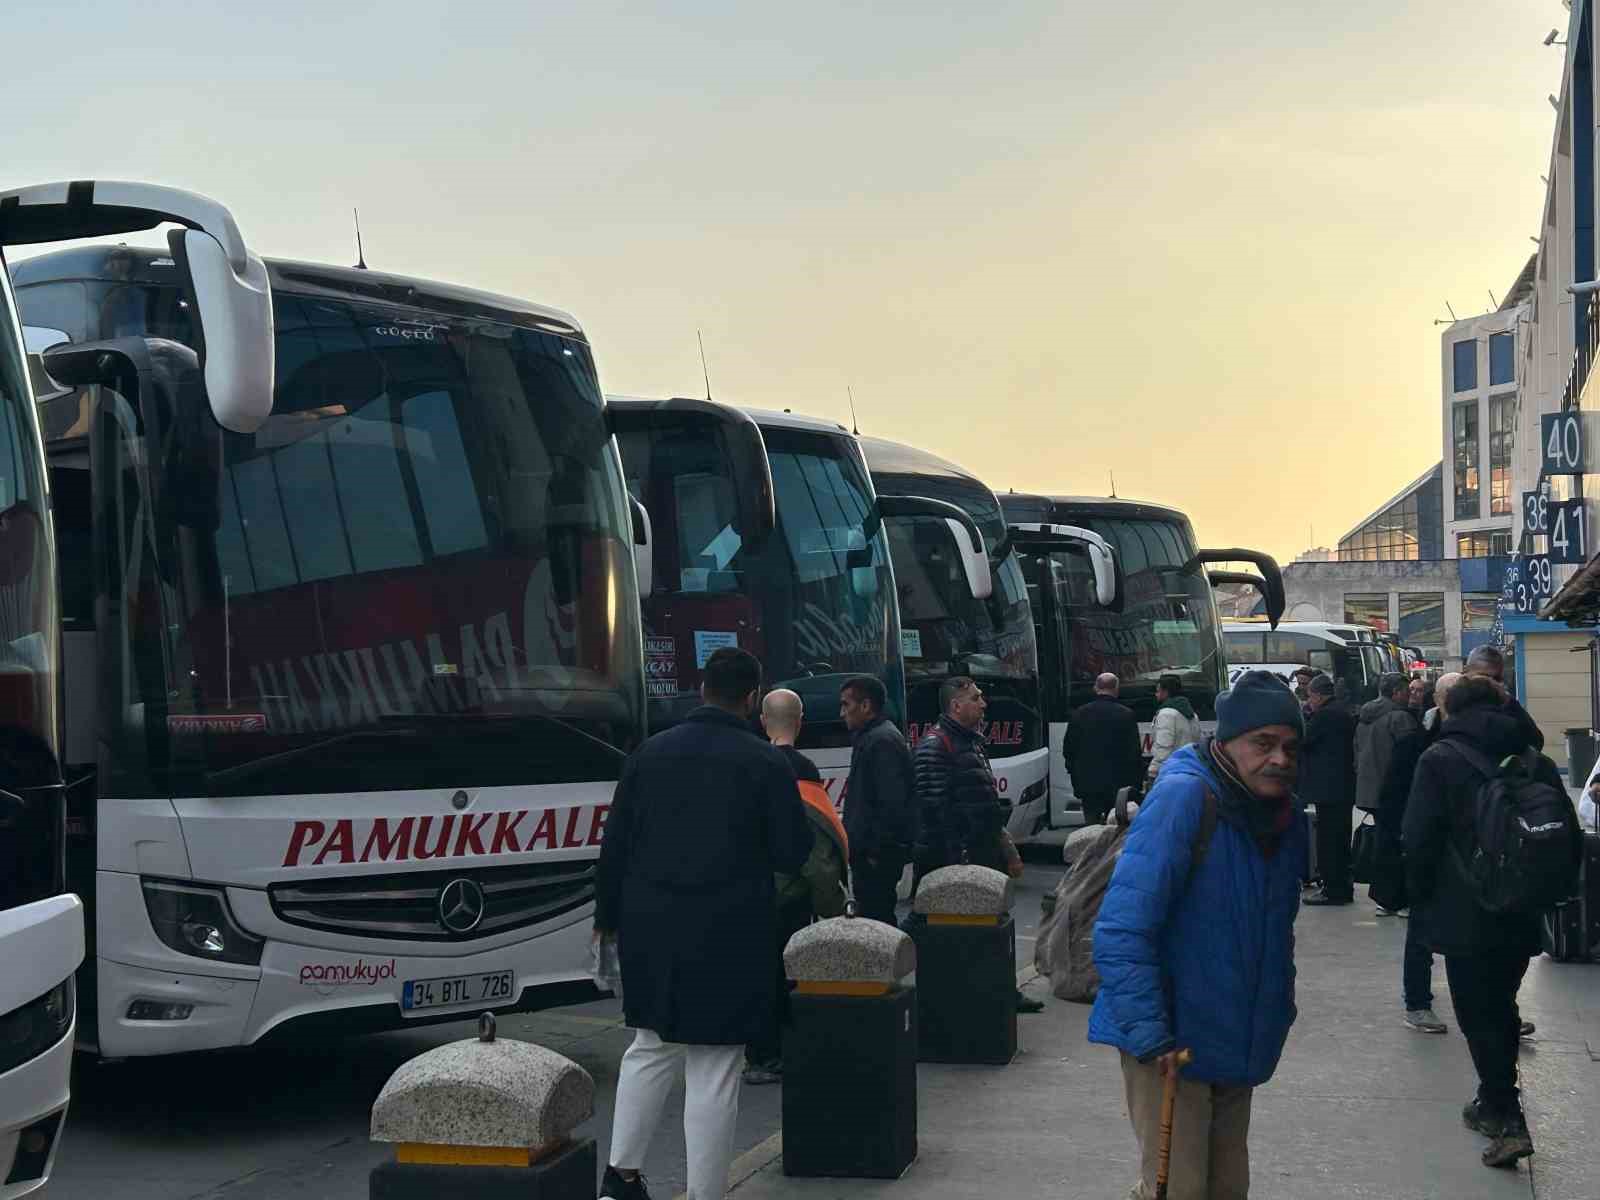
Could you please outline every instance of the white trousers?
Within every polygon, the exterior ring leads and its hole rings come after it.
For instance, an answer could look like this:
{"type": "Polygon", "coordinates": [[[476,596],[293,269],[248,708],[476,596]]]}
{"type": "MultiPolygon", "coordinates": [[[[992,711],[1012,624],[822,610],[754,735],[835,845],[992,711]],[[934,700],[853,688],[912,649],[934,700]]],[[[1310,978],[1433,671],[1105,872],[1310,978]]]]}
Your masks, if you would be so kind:
{"type": "Polygon", "coordinates": [[[744,1046],[690,1045],[663,1042],[655,1032],[640,1028],[621,1061],[609,1158],[611,1165],[626,1170],[640,1170],[668,1099],[682,1070],[685,1078],[684,1126],[687,1154],[687,1194],[690,1200],[724,1200],[733,1155],[744,1046]]]}

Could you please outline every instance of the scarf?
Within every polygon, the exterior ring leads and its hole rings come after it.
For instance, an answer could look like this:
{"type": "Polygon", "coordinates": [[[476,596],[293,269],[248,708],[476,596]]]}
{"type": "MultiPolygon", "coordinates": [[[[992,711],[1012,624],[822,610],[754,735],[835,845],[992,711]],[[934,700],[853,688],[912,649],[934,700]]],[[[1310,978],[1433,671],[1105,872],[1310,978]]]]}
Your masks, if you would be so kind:
{"type": "Polygon", "coordinates": [[[1231,760],[1214,738],[1207,738],[1203,752],[1222,782],[1222,793],[1218,798],[1218,817],[1249,834],[1257,843],[1265,857],[1270,858],[1275,855],[1293,817],[1293,796],[1271,799],[1258,797],[1244,784],[1231,760]]]}

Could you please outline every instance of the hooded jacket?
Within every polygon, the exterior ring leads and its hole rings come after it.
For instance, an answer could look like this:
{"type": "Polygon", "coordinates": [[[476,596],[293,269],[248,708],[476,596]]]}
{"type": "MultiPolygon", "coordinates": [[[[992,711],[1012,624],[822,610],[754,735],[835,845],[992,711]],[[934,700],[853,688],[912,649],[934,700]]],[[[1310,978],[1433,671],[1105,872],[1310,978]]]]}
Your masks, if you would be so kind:
{"type": "MultiPolygon", "coordinates": [[[[1450,848],[1452,838],[1460,848],[1470,846],[1471,808],[1485,777],[1443,743],[1467,742],[1495,761],[1533,747],[1522,719],[1499,704],[1487,701],[1445,717],[1437,741],[1420,755],[1407,804],[1402,829],[1413,919],[1420,918],[1428,947],[1448,957],[1492,952],[1539,954],[1540,941],[1537,915],[1492,913],[1480,907],[1450,848]]],[[[1535,776],[1558,789],[1564,787],[1555,765],[1541,755],[1535,776]]]]}
{"type": "Polygon", "coordinates": [[[1209,1083],[1257,1086],[1273,1075],[1295,1015],[1293,933],[1307,861],[1307,823],[1290,819],[1269,854],[1250,815],[1253,797],[1238,798],[1239,785],[1225,784],[1203,746],[1185,746],[1173,755],[1132,823],[1095,926],[1093,945],[1100,986],[1089,1023],[1089,1039],[1143,1060],[1181,1045],[1193,1049],[1194,1059],[1182,1075],[1209,1083]],[[1216,827],[1198,867],[1193,860],[1208,791],[1218,799],[1216,827]]]}
{"type": "Polygon", "coordinates": [[[1356,806],[1370,813],[1379,809],[1383,784],[1396,746],[1417,729],[1417,721],[1409,708],[1395,703],[1392,699],[1381,697],[1362,706],[1356,733],[1356,806]]]}
{"type": "Polygon", "coordinates": [[[1186,697],[1180,695],[1166,700],[1156,714],[1153,727],[1152,750],[1149,778],[1154,779],[1166,761],[1180,748],[1200,741],[1202,730],[1194,709],[1186,697]]]}

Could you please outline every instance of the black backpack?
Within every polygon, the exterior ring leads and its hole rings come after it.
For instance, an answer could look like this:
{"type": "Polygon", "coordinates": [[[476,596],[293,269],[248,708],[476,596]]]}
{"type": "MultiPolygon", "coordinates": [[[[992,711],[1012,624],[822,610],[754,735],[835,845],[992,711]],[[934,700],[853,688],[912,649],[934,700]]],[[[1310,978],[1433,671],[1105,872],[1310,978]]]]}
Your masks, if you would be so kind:
{"type": "Polygon", "coordinates": [[[1456,739],[1444,739],[1441,744],[1462,758],[1483,778],[1466,816],[1466,837],[1452,837],[1451,850],[1478,903],[1488,912],[1538,914],[1571,897],[1576,886],[1582,833],[1572,803],[1562,790],[1536,777],[1535,769],[1542,757],[1534,750],[1508,756],[1496,763],[1479,750],[1456,739]]]}

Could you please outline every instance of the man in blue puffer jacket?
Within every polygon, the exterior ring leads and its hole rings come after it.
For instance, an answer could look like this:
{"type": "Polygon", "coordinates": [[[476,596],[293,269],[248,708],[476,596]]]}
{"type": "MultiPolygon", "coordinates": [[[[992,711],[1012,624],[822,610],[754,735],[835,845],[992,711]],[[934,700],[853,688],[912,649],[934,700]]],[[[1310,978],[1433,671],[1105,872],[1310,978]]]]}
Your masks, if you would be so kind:
{"type": "Polygon", "coordinates": [[[1191,1050],[1194,1058],[1180,1073],[1169,1182],[1171,1200],[1231,1200],[1247,1196],[1249,1184],[1247,1138],[1252,1090],[1272,1077],[1294,1018],[1293,930],[1307,858],[1305,821],[1296,820],[1292,793],[1303,726],[1299,703],[1283,682],[1267,672],[1251,671],[1217,699],[1217,735],[1172,755],[1133,823],[1095,925],[1094,958],[1101,982],[1089,1024],[1089,1040],[1119,1049],[1128,1105],[1141,1153],[1141,1179],[1130,1194],[1136,1200],[1154,1196],[1158,1129],[1163,1081],[1181,1048],[1191,1050]]]}

